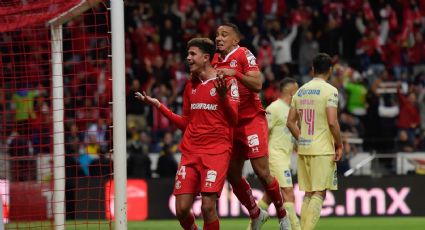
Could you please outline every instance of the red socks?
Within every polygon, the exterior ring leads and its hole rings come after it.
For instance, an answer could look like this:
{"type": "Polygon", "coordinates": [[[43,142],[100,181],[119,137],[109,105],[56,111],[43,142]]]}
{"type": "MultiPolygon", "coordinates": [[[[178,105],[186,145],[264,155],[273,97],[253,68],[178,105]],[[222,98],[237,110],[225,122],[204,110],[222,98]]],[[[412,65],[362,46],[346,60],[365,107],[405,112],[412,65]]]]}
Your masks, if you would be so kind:
{"type": "Polygon", "coordinates": [[[218,218],[214,221],[209,223],[205,223],[204,226],[204,230],[219,230],[220,228],[219,224],[219,220],[218,218]]]}
{"type": "Polygon", "coordinates": [[[272,183],[268,185],[267,184],[266,191],[267,193],[271,198],[275,206],[277,213],[278,218],[280,219],[285,217],[286,215],[286,211],[283,205],[283,201],[279,185],[276,179],[277,178],[274,178],[272,183]]]}
{"type": "Polygon", "coordinates": [[[242,178],[237,184],[233,185],[232,184],[233,192],[239,200],[247,209],[249,213],[251,219],[254,219],[258,217],[260,213],[260,209],[258,207],[252,194],[252,191],[250,186],[246,179],[242,178]]]}
{"type": "Polygon", "coordinates": [[[185,230],[192,230],[197,229],[197,227],[195,223],[195,218],[193,214],[191,212],[190,215],[189,215],[183,220],[179,220],[180,224],[183,228],[185,230]]]}

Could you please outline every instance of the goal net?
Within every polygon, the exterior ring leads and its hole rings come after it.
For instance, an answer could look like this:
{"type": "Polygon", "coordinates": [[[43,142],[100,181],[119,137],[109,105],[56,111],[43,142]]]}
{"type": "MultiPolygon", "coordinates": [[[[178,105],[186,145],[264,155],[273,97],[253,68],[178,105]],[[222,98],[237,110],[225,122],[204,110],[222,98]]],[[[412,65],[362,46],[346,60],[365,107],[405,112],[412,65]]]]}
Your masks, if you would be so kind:
{"type": "Polygon", "coordinates": [[[95,0],[2,0],[0,6],[0,190],[2,217],[5,229],[85,229],[111,229],[111,221],[104,218],[108,208],[105,201],[105,184],[112,176],[112,161],[111,157],[112,141],[111,118],[112,114],[111,103],[112,99],[110,25],[109,1],[95,0]]]}

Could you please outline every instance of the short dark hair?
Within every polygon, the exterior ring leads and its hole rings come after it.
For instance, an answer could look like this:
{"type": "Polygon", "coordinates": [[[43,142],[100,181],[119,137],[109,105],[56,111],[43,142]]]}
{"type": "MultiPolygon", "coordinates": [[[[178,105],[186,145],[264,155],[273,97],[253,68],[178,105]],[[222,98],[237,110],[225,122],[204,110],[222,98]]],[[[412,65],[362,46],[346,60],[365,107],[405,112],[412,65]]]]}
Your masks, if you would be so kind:
{"type": "Polygon", "coordinates": [[[216,51],[216,47],[214,42],[210,39],[208,38],[192,38],[187,44],[187,48],[193,47],[197,47],[204,53],[209,55],[210,56],[209,59],[211,61],[216,51]]]}
{"type": "Polygon", "coordinates": [[[324,53],[318,53],[313,60],[314,75],[315,74],[323,74],[327,73],[332,66],[332,62],[331,58],[328,54],[324,53]]]}
{"type": "Polygon", "coordinates": [[[293,78],[289,77],[287,77],[282,80],[280,82],[279,87],[281,93],[285,87],[290,84],[294,84],[298,82],[293,78]]]}
{"type": "Polygon", "coordinates": [[[224,22],[226,23],[221,24],[221,26],[226,26],[232,28],[237,35],[239,39],[240,38],[242,37],[241,31],[240,33],[239,27],[235,24],[228,22],[224,22]]]}

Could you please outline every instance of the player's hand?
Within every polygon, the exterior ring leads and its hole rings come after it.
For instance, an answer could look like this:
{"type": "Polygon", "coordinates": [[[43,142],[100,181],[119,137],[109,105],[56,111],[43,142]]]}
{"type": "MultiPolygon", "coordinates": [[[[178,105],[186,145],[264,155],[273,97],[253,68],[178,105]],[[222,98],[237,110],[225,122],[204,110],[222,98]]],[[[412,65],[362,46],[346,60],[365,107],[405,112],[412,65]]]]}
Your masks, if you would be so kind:
{"type": "Polygon", "coordinates": [[[155,106],[155,107],[159,108],[160,104],[159,100],[155,98],[153,98],[147,95],[145,91],[141,92],[143,93],[137,92],[135,94],[135,98],[136,98],[149,105],[155,106]]]}
{"type": "Polygon", "coordinates": [[[224,68],[220,68],[222,69],[217,69],[217,75],[220,76],[234,76],[236,74],[236,70],[232,69],[224,68]]]}
{"type": "Polygon", "coordinates": [[[334,161],[336,161],[336,162],[341,160],[343,152],[343,144],[342,144],[338,146],[336,146],[335,151],[335,156],[334,161]]]}
{"type": "Polygon", "coordinates": [[[231,86],[227,85],[226,79],[222,75],[218,75],[217,79],[213,82],[214,86],[216,89],[219,96],[221,100],[224,100],[227,96],[228,90],[229,92],[230,87],[231,86]]]}

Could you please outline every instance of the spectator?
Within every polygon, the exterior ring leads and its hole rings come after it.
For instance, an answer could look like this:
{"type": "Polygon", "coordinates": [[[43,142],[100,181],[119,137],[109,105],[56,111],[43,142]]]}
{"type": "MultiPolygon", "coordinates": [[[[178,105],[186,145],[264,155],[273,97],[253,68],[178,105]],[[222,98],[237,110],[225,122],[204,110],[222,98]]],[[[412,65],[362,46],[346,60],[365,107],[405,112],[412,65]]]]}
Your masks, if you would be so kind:
{"type": "Polygon", "coordinates": [[[34,110],[34,99],[38,96],[38,92],[29,88],[23,84],[17,84],[17,91],[13,94],[12,99],[12,105],[11,103],[12,110],[15,110],[14,115],[15,113],[15,121],[18,127],[17,131],[23,135],[29,135],[29,130],[32,120],[36,119],[36,114],[34,110]]]}
{"type": "Polygon", "coordinates": [[[30,148],[31,144],[29,139],[27,135],[23,135],[18,132],[15,128],[11,133],[7,139],[6,142],[9,156],[11,157],[11,171],[13,172],[12,177],[12,181],[27,181],[36,179],[36,162],[31,159],[26,158],[32,155],[32,148],[30,148]]]}
{"type": "Polygon", "coordinates": [[[175,177],[177,171],[178,165],[176,160],[174,156],[175,150],[174,152],[174,147],[167,144],[163,146],[163,150],[161,153],[161,155],[158,160],[157,167],[156,171],[160,178],[170,178],[175,177]]]}
{"type": "Polygon", "coordinates": [[[267,39],[261,39],[261,46],[258,47],[258,56],[257,61],[259,66],[262,70],[266,69],[269,70],[273,63],[273,54],[272,47],[270,43],[267,39]]]}
{"type": "Polygon", "coordinates": [[[408,133],[404,130],[400,130],[399,133],[397,143],[397,151],[402,152],[412,152],[415,150],[415,146],[413,142],[408,138],[408,133]]]}
{"type": "Polygon", "coordinates": [[[145,112],[144,105],[140,105],[140,103],[137,103],[137,99],[134,96],[135,92],[140,92],[141,90],[140,83],[138,79],[133,79],[131,83],[131,86],[129,91],[126,96],[127,120],[127,128],[129,128],[129,124],[134,124],[136,127],[136,129],[141,130],[146,126],[146,122],[145,118],[144,113],[145,112]]]}
{"type": "Polygon", "coordinates": [[[366,101],[367,89],[363,83],[362,82],[362,78],[360,74],[356,71],[352,73],[352,80],[345,84],[345,90],[347,94],[347,110],[349,113],[359,117],[363,117],[366,113],[366,101]]]}
{"type": "Polygon", "coordinates": [[[420,124],[420,118],[419,111],[417,105],[416,95],[414,92],[410,92],[407,97],[400,92],[400,89],[397,93],[398,99],[399,99],[400,111],[399,117],[397,122],[397,126],[400,130],[406,132],[408,137],[408,142],[415,143],[416,136],[416,131],[420,124]]]}
{"type": "Polygon", "coordinates": [[[153,152],[151,137],[148,135],[146,131],[142,131],[139,135],[132,136],[133,139],[129,140],[127,143],[127,150],[128,154],[132,155],[143,154],[147,154],[153,152]]]}
{"type": "Polygon", "coordinates": [[[310,72],[311,67],[313,58],[318,54],[319,50],[319,46],[318,41],[314,40],[313,33],[309,30],[304,30],[302,35],[301,38],[301,42],[298,56],[299,74],[302,76],[308,75],[310,72]]]}
{"type": "Polygon", "coordinates": [[[160,29],[160,46],[162,51],[165,56],[174,52],[179,51],[181,44],[181,42],[179,38],[179,33],[178,35],[179,30],[175,28],[173,28],[173,23],[171,18],[166,18],[163,23],[163,24],[160,29]]]}
{"type": "Polygon", "coordinates": [[[275,64],[278,65],[288,64],[292,63],[292,55],[291,50],[292,44],[294,41],[297,35],[298,29],[298,25],[293,24],[290,32],[286,38],[283,32],[279,32],[276,39],[272,39],[273,50],[273,54],[275,59],[275,64]]]}
{"type": "Polygon", "coordinates": [[[65,136],[65,151],[67,155],[73,156],[75,157],[79,153],[79,149],[80,143],[83,139],[82,135],[81,134],[78,129],[78,127],[75,123],[71,123],[69,126],[69,130],[67,134],[65,136]]]}
{"type": "Polygon", "coordinates": [[[160,154],[164,154],[167,151],[171,152],[173,154],[177,152],[178,148],[178,146],[174,140],[172,132],[165,132],[164,135],[163,140],[160,142],[159,143],[157,148],[156,149],[160,154]]]}
{"type": "Polygon", "coordinates": [[[127,174],[129,178],[147,178],[147,179],[152,177],[151,162],[150,158],[149,158],[148,154],[141,152],[143,153],[134,154],[130,154],[130,155],[127,160],[127,174]]]}

